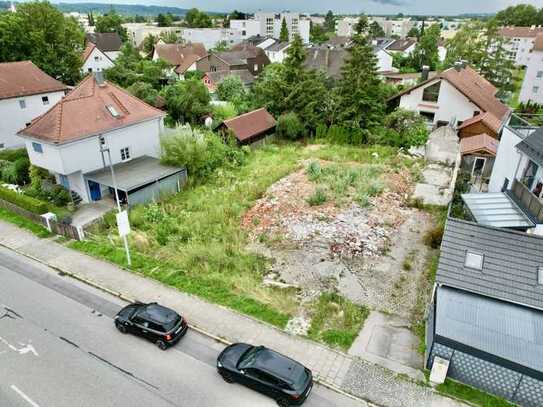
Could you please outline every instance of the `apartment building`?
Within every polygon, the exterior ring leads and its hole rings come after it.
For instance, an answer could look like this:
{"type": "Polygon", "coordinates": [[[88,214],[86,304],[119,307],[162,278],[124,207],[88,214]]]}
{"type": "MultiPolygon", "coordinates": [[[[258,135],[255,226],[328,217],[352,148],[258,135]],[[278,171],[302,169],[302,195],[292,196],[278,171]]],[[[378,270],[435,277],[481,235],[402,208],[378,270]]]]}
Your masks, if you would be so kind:
{"type": "Polygon", "coordinates": [[[504,44],[510,59],[516,66],[527,66],[529,62],[532,49],[537,35],[543,33],[543,27],[530,26],[532,27],[505,27],[500,30],[500,34],[509,40],[509,44],[504,44]]]}
{"type": "Polygon", "coordinates": [[[276,13],[272,12],[264,12],[260,11],[255,14],[253,19],[245,20],[230,20],[230,28],[241,33],[242,39],[246,39],[255,36],[270,37],[278,39],[279,38],[283,20],[285,20],[289,34],[291,40],[296,33],[301,36],[303,43],[309,43],[310,32],[310,20],[305,18],[301,17],[299,13],[289,12],[276,13]]]}

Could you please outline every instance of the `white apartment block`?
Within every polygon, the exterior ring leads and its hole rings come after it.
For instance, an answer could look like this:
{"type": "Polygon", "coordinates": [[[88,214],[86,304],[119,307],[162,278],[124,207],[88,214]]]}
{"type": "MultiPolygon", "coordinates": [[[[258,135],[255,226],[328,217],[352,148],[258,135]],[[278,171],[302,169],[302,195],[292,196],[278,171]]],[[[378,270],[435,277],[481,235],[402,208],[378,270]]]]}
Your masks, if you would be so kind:
{"type": "Polygon", "coordinates": [[[543,104],[543,33],[537,36],[531,53],[527,65],[525,76],[523,81],[519,98],[519,102],[526,102],[531,101],[539,104],[543,104]]]}
{"type": "Polygon", "coordinates": [[[500,30],[500,34],[510,41],[505,46],[510,60],[517,66],[527,66],[529,62],[531,51],[533,48],[534,42],[537,35],[543,33],[543,27],[530,26],[532,27],[505,27],[500,30]]]}
{"type": "Polygon", "coordinates": [[[160,27],[146,23],[126,23],[121,25],[127,29],[128,39],[135,47],[139,47],[147,36],[151,34],[155,36],[160,36],[161,33],[166,32],[175,32],[179,36],[181,33],[181,27],[160,27]]]}
{"type": "Polygon", "coordinates": [[[342,19],[336,21],[336,25],[335,29],[338,36],[347,37],[351,37],[354,33],[354,28],[359,19],[358,17],[345,17],[342,19]]]}
{"type": "Polygon", "coordinates": [[[209,50],[215,48],[219,43],[224,42],[228,47],[240,43],[244,38],[241,32],[236,29],[220,28],[183,28],[180,35],[183,40],[187,43],[202,43],[208,51],[209,50]]]}
{"type": "Polygon", "coordinates": [[[289,40],[296,34],[300,35],[304,43],[309,43],[310,32],[310,20],[301,17],[299,13],[285,12],[278,14],[271,12],[256,12],[252,20],[230,20],[230,28],[241,32],[243,39],[258,35],[265,37],[279,38],[283,19],[285,20],[289,34],[289,40]]]}

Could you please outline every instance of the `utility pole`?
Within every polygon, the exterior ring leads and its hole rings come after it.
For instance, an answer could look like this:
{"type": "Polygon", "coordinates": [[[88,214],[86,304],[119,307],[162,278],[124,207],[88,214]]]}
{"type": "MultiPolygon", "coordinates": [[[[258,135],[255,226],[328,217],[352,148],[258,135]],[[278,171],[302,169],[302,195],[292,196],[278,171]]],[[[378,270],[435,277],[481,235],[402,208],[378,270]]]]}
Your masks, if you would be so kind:
{"type": "MultiPolygon", "coordinates": [[[[107,152],[112,179],[113,186],[114,190],[118,213],[117,220],[123,212],[121,207],[115,174],[112,162],[111,153],[109,147],[106,146],[105,139],[103,136],[99,136],[100,147],[100,151],[102,155],[102,158],[104,158],[104,152],[107,152]]],[[[127,233],[123,233],[119,227],[119,229],[119,233],[122,237],[125,249],[127,259],[127,263],[130,267],[131,263],[131,259],[130,254],[127,237],[127,233]]],[[[119,226],[119,220],[116,221],[119,226]]]]}

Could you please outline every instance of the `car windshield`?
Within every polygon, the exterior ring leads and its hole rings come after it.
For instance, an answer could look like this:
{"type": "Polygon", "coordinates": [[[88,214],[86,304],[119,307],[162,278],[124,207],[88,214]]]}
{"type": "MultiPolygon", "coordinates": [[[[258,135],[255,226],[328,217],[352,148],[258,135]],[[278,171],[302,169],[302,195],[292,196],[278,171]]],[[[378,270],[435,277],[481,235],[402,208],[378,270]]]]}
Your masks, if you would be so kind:
{"type": "Polygon", "coordinates": [[[238,364],[238,368],[241,369],[245,369],[251,367],[256,359],[258,354],[261,349],[260,347],[253,347],[249,349],[242,355],[238,364]]]}

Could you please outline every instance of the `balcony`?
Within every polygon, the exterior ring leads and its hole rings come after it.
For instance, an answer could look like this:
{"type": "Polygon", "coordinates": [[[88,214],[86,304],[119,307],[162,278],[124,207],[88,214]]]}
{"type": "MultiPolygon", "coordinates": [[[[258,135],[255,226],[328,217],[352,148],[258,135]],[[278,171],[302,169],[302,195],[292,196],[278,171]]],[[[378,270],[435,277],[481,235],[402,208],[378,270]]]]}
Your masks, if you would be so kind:
{"type": "Polygon", "coordinates": [[[506,126],[519,136],[522,140],[528,136],[537,129],[543,125],[543,115],[531,114],[514,113],[511,116],[506,126]]]}
{"type": "Polygon", "coordinates": [[[543,204],[539,198],[529,190],[526,186],[516,179],[512,183],[511,189],[506,192],[534,223],[539,224],[543,224],[543,204]]]}

